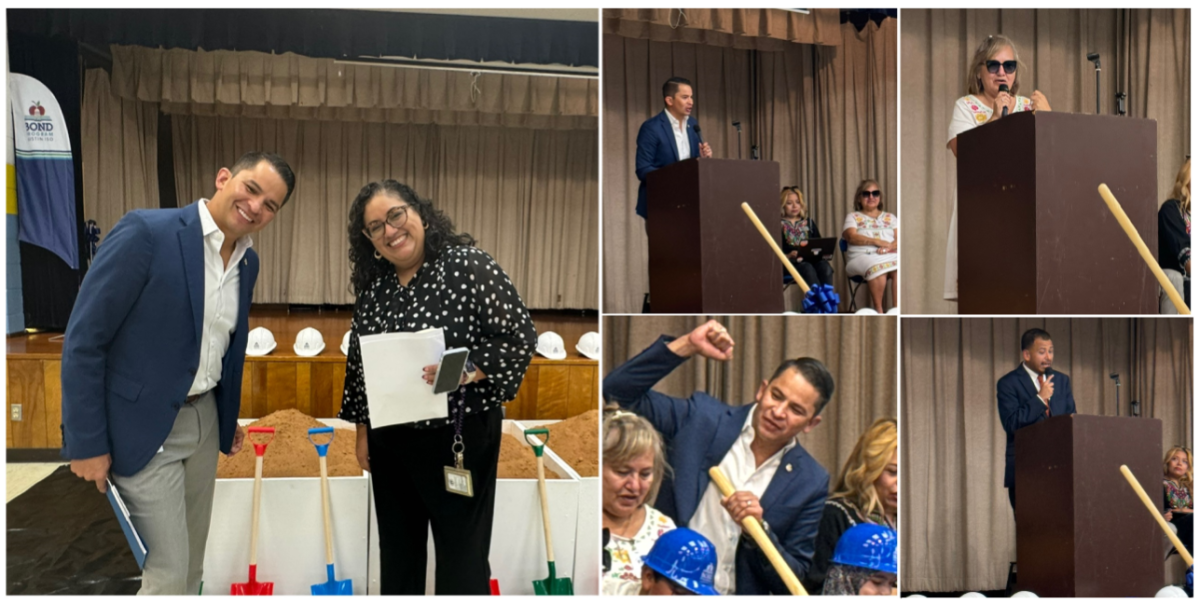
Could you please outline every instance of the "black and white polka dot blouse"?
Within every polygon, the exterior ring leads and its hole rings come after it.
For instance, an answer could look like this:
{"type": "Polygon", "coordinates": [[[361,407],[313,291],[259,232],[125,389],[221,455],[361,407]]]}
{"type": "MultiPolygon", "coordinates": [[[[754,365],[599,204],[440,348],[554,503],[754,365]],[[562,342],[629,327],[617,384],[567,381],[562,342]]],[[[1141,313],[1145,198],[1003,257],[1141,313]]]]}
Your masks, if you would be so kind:
{"type": "MultiPolygon", "coordinates": [[[[355,423],[367,423],[369,419],[369,402],[366,394],[359,336],[399,332],[414,332],[429,328],[443,327],[446,349],[461,347],[470,349],[469,358],[487,378],[465,386],[465,397],[448,397],[449,402],[459,398],[466,416],[487,411],[515,398],[536,346],[537,334],[526,307],[506,274],[486,252],[470,246],[456,246],[444,250],[438,259],[425,262],[407,286],[401,285],[394,271],[388,271],[357,297],[351,328],[343,400],[338,418],[355,423]]],[[[454,409],[449,409],[449,418],[418,422],[418,427],[436,427],[449,424],[454,416],[454,409]]]]}

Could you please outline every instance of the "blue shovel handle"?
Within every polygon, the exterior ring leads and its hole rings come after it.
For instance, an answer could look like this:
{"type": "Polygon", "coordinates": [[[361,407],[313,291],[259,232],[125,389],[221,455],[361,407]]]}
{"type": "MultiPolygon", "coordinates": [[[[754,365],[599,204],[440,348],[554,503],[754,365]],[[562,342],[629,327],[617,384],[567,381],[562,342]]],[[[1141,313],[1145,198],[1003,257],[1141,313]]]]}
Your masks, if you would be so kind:
{"type": "Polygon", "coordinates": [[[312,428],[308,430],[308,438],[313,445],[315,446],[320,457],[326,457],[328,449],[335,437],[334,428],[327,426],[325,427],[312,428]],[[330,437],[328,441],[321,443],[315,442],[312,438],[314,434],[323,434],[325,433],[329,433],[330,437]]]}

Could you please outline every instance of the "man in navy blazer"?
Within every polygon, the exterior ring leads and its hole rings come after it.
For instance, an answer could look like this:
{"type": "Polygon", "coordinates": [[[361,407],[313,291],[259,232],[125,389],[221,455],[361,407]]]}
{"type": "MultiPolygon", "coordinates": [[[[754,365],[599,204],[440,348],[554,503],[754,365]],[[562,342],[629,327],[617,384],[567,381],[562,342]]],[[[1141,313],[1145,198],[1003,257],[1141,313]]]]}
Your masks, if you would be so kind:
{"type": "Polygon", "coordinates": [[[215,484],[218,449],[228,455],[239,452],[244,436],[237,424],[251,299],[260,264],[249,237],[270,223],[293,191],[295,178],[286,161],[275,155],[255,151],[217,172],[215,195],[180,209],[136,210],[125,215],[105,238],[82,284],[66,330],[62,361],[62,457],[71,460],[71,470],[104,492],[110,474],[147,549],[140,595],[198,594],[215,484]]]}
{"type": "Polygon", "coordinates": [[[683,400],[650,390],[656,383],[694,355],[727,362],[732,356],[734,343],[723,326],[711,320],[685,336],[673,340],[665,336],[609,374],[603,384],[603,397],[648,419],[663,436],[674,476],[664,479],[655,507],[675,520],[676,524],[698,531],[713,542],[719,556],[715,587],[724,594],[751,595],[788,594],[786,586],[751,537],[741,534],[741,519],[752,516],[762,523],[779,552],[797,576],[805,576],[810,564],[830,476],[798,442],[797,435],[809,432],[821,422],[820,412],[833,394],[834,380],[822,363],[812,358],[788,359],[757,390],[754,404],[733,407],[700,391],[683,400]],[[707,473],[712,466],[719,466],[737,490],[728,497],[722,497],[707,473]]]}
{"type": "Polygon", "coordinates": [[[694,100],[691,82],[681,77],[672,77],[663,84],[664,110],[643,123],[638,132],[635,170],[639,183],[636,213],[643,218],[647,218],[646,178],[649,173],[670,164],[690,158],[711,157],[713,152],[708,144],[701,141],[697,120],[691,116],[694,100]]]}
{"type": "Polygon", "coordinates": [[[1076,408],[1069,377],[1065,374],[1051,370],[1054,353],[1051,335],[1040,328],[1028,329],[1022,336],[1021,342],[1023,361],[1020,366],[1002,377],[997,383],[997,400],[999,416],[1006,435],[1004,485],[1008,490],[1010,504],[1015,511],[1015,439],[1017,430],[1055,416],[1076,414],[1076,408]]]}

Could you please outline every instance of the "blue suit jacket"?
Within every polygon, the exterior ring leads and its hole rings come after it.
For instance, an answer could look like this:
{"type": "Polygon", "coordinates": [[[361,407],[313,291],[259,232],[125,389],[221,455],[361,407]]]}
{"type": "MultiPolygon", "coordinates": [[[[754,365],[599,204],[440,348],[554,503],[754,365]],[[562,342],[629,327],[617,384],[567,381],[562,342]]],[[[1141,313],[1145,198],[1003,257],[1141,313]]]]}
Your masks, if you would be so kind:
{"type": "MultiPolygon", "coordinates": [[[[180,209],[138,210],[126,214],[106,237],[82,284],[67,327],[62,358],[62,404],[63,458],[83,459],[111,453],[113,474],[129,476],[141,471],[165,441],[198,371],[203,312],[205,271],[202,227],[196,203],[180,209]]],[[[216,390],[221,452],[230,452],[240,404],[244,355],[247,343],[249,306],[259,267],[257,254],[249,248],[241,261],[239,303],[236,325],[222,363],[222,374],[216,390]]]]}
{"type": "MultiPolygon", "coordinates": [[[[1000,419],[1006,435],[1004,487],[1014,486],[1015,444],[1016,432],[1022,428],[1046,420],[1046,406],[1041,402],[1033,383],[1022,364],[996,382],[997,400],[1000,419]]],[[[1049,375],[1053,375],[1054,393],[1051,397],[1049,407],[1051,417],[1077,413],[1069,376],[1051,369],[1049,375]]]]}
{"type": "MultiPolygon", "coordinates": [[[[635,171],[640,182],[636,209],[636,213],[644,219],[647,215],[646,178],[649,173],[673,163],[680,161],[679,154],[669,119],[664,110],[643,123],[638,132],[635,171]]],[[[689,139],[691,157],[697,159],[700,155],[699,147],[700,139],[693,126],[698,122],[689,115],[686,129],[689,139]]]]}
{"type": "MultiPolygon", "coordinates": [[[[697,392],[687,399],[677,399],[649,389],[686,360],[671,352],[666,345],[670,340],[665,336],[650,347],[609,374],[603,384],[604,398],[647,418],[662,435],[674,476],[664,479],[655,507],[675,520],[677,526],[688,526],[709,483],[708,469],[719,464],[737,440],[751,409],[750,405],[732,407],[702,392],[697,392]]],[[[804,577],[810,565],[828,487],[829,475],[802,446],[796,445],[785,454],[761,501],[771,540],[797,576],[804,577]]],[[[747,535],[739,543],[736,556],[736,591],[738,595],[788,594],[786,587],[763,553],[747,535]]]]}

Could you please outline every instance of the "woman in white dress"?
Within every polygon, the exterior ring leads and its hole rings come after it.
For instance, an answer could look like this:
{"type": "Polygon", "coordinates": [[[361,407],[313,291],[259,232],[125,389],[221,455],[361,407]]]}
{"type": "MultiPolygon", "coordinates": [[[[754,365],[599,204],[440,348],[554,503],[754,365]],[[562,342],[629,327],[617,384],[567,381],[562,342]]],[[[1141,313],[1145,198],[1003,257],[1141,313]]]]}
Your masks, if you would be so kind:
{"type": "Polygon", "coordinates": [[[893,300],[898,300],[898,220],[895,215],[884,211],[881,188],[875,180],[868,179],[861,182],[855,194],[854,211],[848,214],[844,222],[842,237],[848,243],[846,268],[849,275],[865,277],[871,296],[872,304],[877,312],[882,313],[885,289],[889,278],[893,284],[893,300]]]}
{"type": "Polygon", "coordinates": [[[650,506],[657,496],[667,466],[661,436],[647,420],[628,411],[618,410],[608,413],[603,424],[602,511],[602,527],[610,533],[604,548],[612,560],[604,569],[601,594],[606,596],[637,595],[642,585],[642,560],[662,534],[677,527],[673,520],[650,506]]]}
{"type": "MultiPolygon", "coordinates": [[[[1008,114],[1025,111],[1051,111],[1046,97],[1039,91],[1034,91],[1030,97],[1019,96],[1020,74],[1024,67],[1011,40],[1003,35],[992,35],[982,42],[975,52],[966,77],[967,95],[956,101],[949,129],[947,148],[957,157],[957,135],[971,129],[1003,118],[1003,108],[1008,108],[1008,114]],[[1000,85],[1008,86],[1008,92],[1000,92],[1000,85]]],[[[957,198],[955,194],[946,253],[946,265],[944,285],[944,299],[957,300],[958,267],[957,262],[957,198]]]]}

